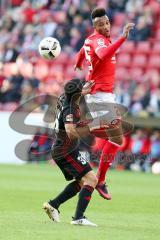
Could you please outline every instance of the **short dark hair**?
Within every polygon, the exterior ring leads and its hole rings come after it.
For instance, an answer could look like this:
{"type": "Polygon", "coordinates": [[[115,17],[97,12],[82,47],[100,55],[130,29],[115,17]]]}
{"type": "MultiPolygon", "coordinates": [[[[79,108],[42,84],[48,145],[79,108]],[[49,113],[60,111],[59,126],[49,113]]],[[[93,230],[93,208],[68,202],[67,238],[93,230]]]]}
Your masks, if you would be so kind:
{"type": "Polygon", "coordinates": [[[91,14],[91,18],[94,19],[97,17],[101,17],[106,15],[106,12],[104,8],[97,8],[93,10],[91,14]]]}

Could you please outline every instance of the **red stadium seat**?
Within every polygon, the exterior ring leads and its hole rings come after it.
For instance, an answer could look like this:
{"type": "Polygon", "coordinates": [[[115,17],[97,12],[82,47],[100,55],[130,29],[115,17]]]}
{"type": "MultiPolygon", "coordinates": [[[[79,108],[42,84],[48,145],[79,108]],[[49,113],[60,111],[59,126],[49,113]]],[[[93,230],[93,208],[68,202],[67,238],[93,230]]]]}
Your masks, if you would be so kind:
{"type": "Polygon", "coordinates": [[[160,55],[151,55],[148,62],[148,67],[151,68],[156,68],[160,69],[160,55]]]}
{"type": "Polygon", "coordinates": [[[43,92],[47,93],[48,94],[59,95],[60,94],[62,89],[60,85],[55,81],[53,82],[54,81],[50,82],[49,83],[44,85],[43,88],[43,92]]]}
{"type": "Polygon", "coordinates": [[[53,75],[56,73],[54,72],[59,72],[63,73],[64,67],[63,69],[63,65],[59,64],[57,64],[56,62],[50,66],[49,71],[49,75],[53,75]]]}
{"type": "Polygon", "coordinates": [[[148,68],[147,70],[146,68],[145,75],[146,76],[150,77],[155,74],[155,72],[158,73],[158,72],[157,68],[148,68]]]}
{"type": "Polygon", "coordinates": [[[120,32],[120,28],[117,26],[113,26],[111,29],[111,38],[117,38],[119,36],[120,32]]]}
{"type": "Polygon", "coordinates": [[[67,56],[67,58],[65,64],[69,65],[74,68],[74,66],[76,62],[76,56],[78,55],[73,53],[71,56],[67,56]]]}
{"type": "Polygon", "coordinates": [[[150,54],[151,52],[151,47],[150,42],[144,41],[145,42],[141,41],[143,42],[139,42],[136,47],[136,53],[141,54],[142,53],[146,54],[150,54]]]}
{"type": "Polygon", "coordinates": [[[146,68],[147,60],[146,56],[143,54],[136,54],[136,56],[135,54],[133,58],[132,65],[133,67],[146,68]]]}
{"type": "Polygon", "coordinates": [[[69,59],[67,54],[66,53],[62,51],[58,58],[57,58],[53,61],[57,64],[61,64],[63,65],[67,64],[69,59]]]}
{"type": "Polygon", "coordinates": [[[128,41],[124,43],[120,49],[120,52],[126,53],[130,53],[131,54],[135,52],[135,43],[132,41],[128,41]]]}
{"type": "Polygon", "coordinates": [[[116,72],[115,77],[117,81],[125,80],[128,76],[128,69],[121,67],[120,67],[116,69],[116,72]]]}
{"type": "Polygon", "coordinates": [[[123,13],[116,13],[114,16],[114,25],[117,26],[123,26],[125,22],[126,18],[126,15],[123,13]]]}
{"type": "Polygon", "coordinates": [[[154,1],[150,1],[149,6],[152,11],[153,12],[158,15],[159,13],[160,15],[160,8],[159,1],[152,0],[154,1]]]}
{"type": "Polygon", "coordinates": [[[68,80],[77,76],[77,74],[73,67],[71,65],[69,68],[68,66],[64,74],[65,81],[66,80],[68,80]]]}
{"type": "Polygon", "coordinates": [[[36,59],[36,64],[39,65],[48,64],[49,66],[50,62],[51,61],[46,61],[44,58],[40,57],[39,57],[37,58],[36,59]]]}
{"type": "Polygon", "coordinates": [[[117,65],[123,67],[131,67],[131,58],[130,54],[120,53],[122,54],[118,54],[117,57],[117,65]]]}
{"type": "Polygon", "coordinates": [[[158,86],[159,84],[159,73],[158,69],[154,68],[150,68],[148,69],[147,69],[144,75],[144,78],[151,83],[153,84],[151,85],[155,85],[153,86],[157,85],[157,79],[158,81],[158,86]]]}
{"type": "Polygon", "coordinates": [[[157,39],[155,40],[160,40],[160,29],[157,29],[155,38],[157,39]]]}
{"type": "Polygon", "coordinates": [[[63,65],[56,64],[52,64],[54,65],[50,66],[49,73],[46,79],[46,82],[53,82],[55,79],[59,84],[63,83],[64,79],[64,74],[63,76],[64,70],[63,65]]]}
{"type": "Polygon", "coordinates": [[[49,68],[47,64],[36,64],[34,68],[35,72],[35,77],[41,80],[43,80],[47,77],[49,72],[49,68]]]}
{"type": "Polygon", "coordinates": [[[156,21],[156,28],[158,29],[160,26],[160,19],[159,17],[156,21]]]}
{"type": "Polygon", "coordinates": [[[130,71],[130,75],[132,79],[136,81],[140,81],[142,79],[144,72],[145,71],[141,68],[137,67],[133,68],[131,68],[130,71]]]}
{"type": "Polygon", "coordinates": [[[152,53],[155,54],[160,54],[160,42],[155,42],[152,48],[152,53]]]}

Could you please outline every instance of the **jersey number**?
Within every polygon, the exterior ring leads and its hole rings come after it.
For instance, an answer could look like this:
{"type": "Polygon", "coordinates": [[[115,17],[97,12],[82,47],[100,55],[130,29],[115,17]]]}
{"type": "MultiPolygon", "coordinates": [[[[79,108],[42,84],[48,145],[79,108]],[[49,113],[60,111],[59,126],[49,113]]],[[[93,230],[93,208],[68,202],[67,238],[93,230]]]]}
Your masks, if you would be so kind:
{"type": "Polygon", "coordinates": [[[93,69],[91,61],[91,56],[89,54],[90,50],[90,46],[84,46],[85,55],[86,59],[87,60],[89,64],[88,69],[89,67],[89,71],[92,71],[93,69]]]}
{"type": "Polygon", "coordinates": [[[81,152],[78,153],[80,154],[77,159],[83,164],[81,165],[85,165],[87,162],[84,157],[83,157],[81,152]]]}

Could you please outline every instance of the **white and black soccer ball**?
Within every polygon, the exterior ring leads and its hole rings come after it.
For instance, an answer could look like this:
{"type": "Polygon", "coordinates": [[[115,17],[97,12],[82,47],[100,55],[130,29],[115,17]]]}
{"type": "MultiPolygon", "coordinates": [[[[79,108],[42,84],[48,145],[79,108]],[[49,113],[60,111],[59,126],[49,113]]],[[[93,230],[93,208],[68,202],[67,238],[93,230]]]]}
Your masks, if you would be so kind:
{"type": "Polygon", "coordinates": [[[47,38],[42,39],[40,43],[39,44],[39,52],[41,56],[45,59],[50,60],[54,59],[58,57],[61,51],[61,46],[59,42],[56,38],[49,37],[45,37],[47,38]]]}

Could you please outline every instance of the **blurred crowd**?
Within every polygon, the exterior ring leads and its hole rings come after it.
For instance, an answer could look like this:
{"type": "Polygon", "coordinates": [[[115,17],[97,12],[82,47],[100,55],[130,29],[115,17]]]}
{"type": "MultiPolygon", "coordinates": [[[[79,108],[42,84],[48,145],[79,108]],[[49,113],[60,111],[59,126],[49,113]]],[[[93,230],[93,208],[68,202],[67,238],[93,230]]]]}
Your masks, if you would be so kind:
{"type": "Polygon", "coordinates": [[[97,6],[101,6],[105,8],[110,19],[111,23],[111,37],[113,41],[119,37],[122,31],[124,24],[130,21],[135,22],[136,27],[131,33],[128,41],[117,56],[116,90],[117,96],[117,101],[128,107],[131,114],[135,115],[146,116],[150,115],[159,117],[160,103],[160,68],[159,64],[160,58],[160,44],[157,43],[160,39],[160,0],[117,0],[58,0],[7,0],[1,1],[0,36],[0,110],[14,110],[20,104],[40,94],[53,94],[57,96],[61,94],[63,85],[70,79],[75,76],[84,78],[86,73],[86,69],[82,72],[74,72],[75,55],[82,45],[85,39],[92,31],[90,16],[92,9],[97,6]],[[38,45],[41,39],[48,36],[56,37],[60,42],[62,47],[62,51],[60,55],[56,60],[47,62],[40,57],[38,53],[38,45]],[[133,46],[129,48],[129,43],[133,46]]]}
{"type": "MultiPolygon", "coordinates": [[[[136,128],[134,133],[128,135],[124,137],[124,141],[116,156],[115,160],[112,167],[121,170],[125,169],[129,170],[138,171],[150,172],[152,165],[156,162],[160,161],[160,130],[156,129],[152,132],[151,129],[140,129],[136,128]]],[[[50,133],[46,127],[46,131],[38,129],[33,138],[32,143],[29,149],[28,154],[28,162],[44,162],[47,160],[51,160],[50,150],[52,145],[54,141],[54,135],[53,131],[50,133]]],[[[91,139],[85,139],[85,141],[81,140],[80,147],[81,153],[84,158],[91,162],[92,166],[98,166],[99,160],[103,145],[106,140],[98,138],[93,138],[91,139]]]]}

